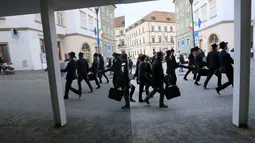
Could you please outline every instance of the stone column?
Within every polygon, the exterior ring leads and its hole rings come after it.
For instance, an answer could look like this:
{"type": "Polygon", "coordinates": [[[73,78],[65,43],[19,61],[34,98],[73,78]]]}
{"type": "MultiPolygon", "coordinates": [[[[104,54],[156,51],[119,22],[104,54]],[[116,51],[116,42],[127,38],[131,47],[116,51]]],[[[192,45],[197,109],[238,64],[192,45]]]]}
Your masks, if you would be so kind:
{"type": "Polygon", "coordinates": [[[249,98],[250,76],[250,57],[251,37],[251,33],[250,35],[251,27],[251,0],[235,0],[234,9],[234,24],[235,34],[234,41],[235,39],[234,64],[234,82],[233,105],[233,113],[232,120],[233,124],[234,124],[239,127],[246,126],[248,125],[248,118],[249,102],[249,98]]]}
{"type": "Polygon", "coordinates": [[[40,0],[40,6],[42,22],[44,38],[45,44],[46,56],[48,68],[49,85],[50,87],[51,101],[52,105],[55,124],[57,126],[62,126],[66,124],[66,114],[64,102],[63,97],[63,91],[61,78],[60,69],[60,65],[58,52],[56,36],[55,16],[54,15],[53,0],[40,0]]]}

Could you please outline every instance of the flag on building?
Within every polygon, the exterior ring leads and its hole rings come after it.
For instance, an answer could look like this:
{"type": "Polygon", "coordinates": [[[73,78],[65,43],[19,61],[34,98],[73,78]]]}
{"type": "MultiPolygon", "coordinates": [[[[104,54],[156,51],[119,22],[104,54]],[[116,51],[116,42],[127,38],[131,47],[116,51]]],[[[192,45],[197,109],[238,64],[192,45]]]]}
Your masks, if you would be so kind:
{"type": "Polygon", "coordinates": [[[200,18],[198,18],[198,23],[199,29],[201,26],[202,22],[200,18]]]}

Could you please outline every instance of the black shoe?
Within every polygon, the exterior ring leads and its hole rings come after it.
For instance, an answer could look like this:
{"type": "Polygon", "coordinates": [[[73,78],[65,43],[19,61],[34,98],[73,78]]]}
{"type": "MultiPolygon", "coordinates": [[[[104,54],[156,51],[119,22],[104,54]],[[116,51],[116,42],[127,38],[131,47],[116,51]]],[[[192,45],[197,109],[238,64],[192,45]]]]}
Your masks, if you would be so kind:
{"type": "Polygon", "coordinates": [[[220,90],[216,88],[216,92],[217,92],[219,96],[220,94],[220,90]]]}
{"type": "Polygon", "coordinates": [[[130,102],[137,102],[133,99],[130,99],[130,102]]]}
{"type": "Polygon", "coordinates": [[[159,108],[168,108],[168,106],[164,104],[159,106],[161,107],[159,108]]]}
{"type": "Polygon", "coordinates": [[[143,100],[149,105],[150,103],[148,99],[143,100]]]}
{"type": "Polygon", "coordinates": [[[206,91],[207,87],[205,86],[203,86],[206,91]]]}
{"type": "Polygon", "coordinates": [[[130,106],[129,105],[125,105],[120,108],[122,109],[130,109],[130,106]]]}
{"type": "Polygon", "coordinates": [[[91,90],[87,93],[93,93],[93,90],[91,90]]]}
{"type": "Polygon", "coordinates": [[[200,84],[197,82],[196,82],[193,84],[200,86],[202,84],[200,84]]]}
{"type": "Polygon", "coordinates": [[[140,103],[146,102],[143,100],[139,100],[139,104],[140,103]]]}
{"type": "Polygon", "coordinates": [[[186,81],[187,81],[187,78],[182,78],[186,81]]]}
{"type": "Polygon", "coordinates": [[[80,90],[78,94],[79,96],[79,98],[81,98],[82,92],[80,90]]]}
{"type": "Polygon", "coordinates": [[[106,83],[108,84],[109,83],[109,79],[106,83]]]}
{"type": "Polygon", "coordinates": [[[64,99],[68,99],[70,97],[66,97],[65,95],[64,99]]]}
{"type": "Polygon", "coordinates": [[[98,88],[95,89],[98,89],[102,87],[100,85],[96,87],[98,88]]]}

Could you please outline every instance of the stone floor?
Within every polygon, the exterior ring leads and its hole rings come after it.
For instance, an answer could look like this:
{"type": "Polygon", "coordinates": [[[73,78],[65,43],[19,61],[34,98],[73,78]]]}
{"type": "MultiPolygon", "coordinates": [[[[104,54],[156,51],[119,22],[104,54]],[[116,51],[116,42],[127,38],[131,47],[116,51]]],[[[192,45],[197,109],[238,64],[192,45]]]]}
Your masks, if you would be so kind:
{"type": "MultiPolygon", "coordinates": [[[[246,143],[255,142],[255,110],[254,106],[255,88],[254,89],[255,81],[255,62],[252,60],[251,73],[251,83],[250,106],[249,129],[244,129],[238,128],[232,124],[232,87],[227,88],[219,97],[213,88],[217,85],[215,77],[210,81],[208,90],[204,90],[202,87],[198,87],[194,85],[190,74],[189,81],[182,81],[183,73],[178,73],[178,84],[181,90],[182,96],[173,100],[165,101],[169,109],[158,109],[158,94],[153,98],[150,105],[136,103],[132,104],[131,110],[121,110],[120,107],[123,103],[116,102],[108,99],[107,96],[111,84],[102,84],[102,88],[96,91],[92,94],[87,93],[88,89],[85,83],[83,83],[84,91],[81,99],[71,93],[70,99],[65,101],[68,123],[67,125],[61,128],[55,128],[53,120],[47,76],[46,72],[18,72],[13,76],[6,76],[0,75],[0,143],[68,143],[72,142],[83,143],[168,143],[194,143],[222,143],[229,142],[246,143]]],[[[138,99],[138,90],[135,94],[135,99],[138,99]]],[[[203,77],[200,81],[204,81],[203,77]]],[[[75,82],[73,85],[77,87],[75,82]]],[[[227,79],[224,78],[223,82],[227,79]]]]}

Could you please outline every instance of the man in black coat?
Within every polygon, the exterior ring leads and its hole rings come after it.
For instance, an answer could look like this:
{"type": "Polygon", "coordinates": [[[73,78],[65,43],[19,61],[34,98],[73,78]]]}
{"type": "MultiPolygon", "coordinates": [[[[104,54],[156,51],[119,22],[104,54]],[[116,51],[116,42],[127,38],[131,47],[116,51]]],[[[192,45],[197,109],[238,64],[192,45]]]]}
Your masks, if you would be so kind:
{"type": "Polygon", "coordinates": [[[97,86],[96,90],[97,89],[99,89],[101,87],[99,83],[97,78],[99,67],[98,63],[99,65],[98,60],[98,55],[96,52],[93,56],[93,60],[92,67],[91,66],[90,70],[93,74],[93,77],[97,86]]]}
{"type": "MultiPolygon", "coordinates": [[[[137,72],[138,70],[138,74],[139,88],[139,101],[140,103],[144,102],[143,97],[142,99],[142,94],[144,87],[146,84],[146,80],[144,74],[145,76],[146,70],[146,66],[144,61],[146,57],[146,55],[142,55],[141,57],[140,55],[140,60],[138,68],[137,72]]],[[[147,87],[146,89],[146,93],[147,93],[149,92],[147,87]]]]}
{"type": "Polygon", "coordinates": [[[103,58],[101,54],[99,54],[98,58],[99,56],[99,76],[98,74],[100,83],[102,83],[102,76],[104,76],[106,78],[107,82],[105,83],[109,83],[109,80],[105,73],[105,63],[103,58]]]}
{"type": "Polygon", "coordinates": [[[202,50],[198,48],[200,47],[195,47],[195,55],[196,53],[195,58],[195,65],[196,71],[198,74],[196,78],[196,80],[194,84],[199,85],[201,84],[197,83],[200,81],[201,77],[201,69],[205,66],[203,61],[203,57],[201,53],[202,51],[202,50]]]}
{"type": "Polygon", "coordinates": [[[220,66],[219,55],[218,49],[218,45],[216,44],[212,44],[211,47],[212,47],[212,51],[209,52],[206,59],[207,66],[209,70],[208,76],[207,77],[204,83],[204,87],[206,90],[207,86],[207,85],[209,81],[213,75],[214,73],[218,78],[218,80],[217,85],[220,86],[221,84],[221,74],[219,70],[220,66]]]}
{"type": "Polygon", "coordinates": [[[79,99],[81,96],[81,91],[79,91],[75,89],[71,86],[74,79],[75,80],[77,77],[76,72],[77,66],[77,62],[73,59],[75,58],[75,54],[74,52],[70,52],[69,55],[70,60],[66,68],[60,71],[63,72],[67,72],[66,78],[66,82],[65,91],[64,99],[68,99],[69,97],[68,98],[69,90],[70,90],[75,93],[79,95],[79,99]]]}
{"type": "Polygon", "coordinates": [[[149,102],[150,97],[151,99],[155,93],[158,92],[160,93],[159,107],[162,108],[168,108],[168,106],[164,104],[164,89],[163,84],[165,80],[163,69],[162,62],[163,58],[163,54],[162,52],[158,52],[157,54],[157,58],[153,61],[152,68],[152,76],[153,88],[154,88],[152,92],[149,93],[145,99],[145,101],[147,104],[151,104],[149,102]]]}
{"type": "Polygon", "coordinates": [[[90,89],[91,94],[93,91],[93,90],[92,86],[88,78],[89,66],[87,60],[83,58],[83,53],[80,52],[79,55],[79,60],[77,61],[78,67],[77,71],[78,75],[78,83],[79,91],[82,91],[81,83],[83,79],[86,83],[87,83],[90,89]]]}
{"type": "Polygon", "coordinates": [[[192,74],[194,74],[193,79],[194,80],[196,80],[196,73],[194,71],[195,64],[194,49],[195,48],[192,48],[189,55],[188,59],[189,59],[188,67],[189,67],[187,72],[184,77],[184,80],[187,80],[187,77],[192,70],[194,73],[192,74]]]}
{"type": "Polygon", "coordinates": [[[170,84],[175,85],[176,85],[177,79],[177,77],[175,71],[178,66],[179,66],[176,61],[174,54],[175,50],[174,52],[174,49],[170,49],[172,50],[169,50],[165,53],[167,54],[165,59],[167,64],[167,67],[166,74],[171,76],[172,80],[171,78],[172,83],[170,84]]]}
{"type": "Polygon", "coordinates": [[[234,75],[233,76],[234,69],[232,65],[233,63],[234,65],[234,61],[231,57],[230,54],[226,51],[228,48],[228,43],[223,41],[223,42],[220,43],[220,48],[223,50],[219,53],[219,57],[221,70],[222,73],[226,74],[227,78],[228,78],[228,82],[225,83],[220,86],[217,87],[216,90],[219,95],[220,95],[220,91],[224,89],[230,85],[234,86],[233,85],[233,81],[234,75]]]}
{"type": "Polygon", "coordinates": [[[113,79],[112,81],[115,88],[117,85],[117,83],[121,76],[121,69],[122,65],[121,67],[122,62],[120,58],[120,54],[114,53],[112,54],[114,55],[112,55],[114,59],[113,58],[113,63],[112,67],[111,67],[104,71],[106,72],[110,71],[114,72],[113,75],[113,79]]]}

